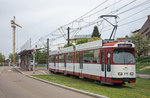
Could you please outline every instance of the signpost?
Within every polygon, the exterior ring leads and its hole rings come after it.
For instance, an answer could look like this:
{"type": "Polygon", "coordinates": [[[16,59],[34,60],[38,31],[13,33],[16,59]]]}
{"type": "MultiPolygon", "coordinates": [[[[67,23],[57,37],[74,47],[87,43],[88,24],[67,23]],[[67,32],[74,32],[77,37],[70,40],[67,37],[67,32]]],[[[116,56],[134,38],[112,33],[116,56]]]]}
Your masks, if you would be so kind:
{"type": "Polygon", "coordinates": [[[3,62],[2,63],[4,67],[5,57],[3,54],[2,59],[3,57],[3,62]]]}
{"type": "Polygon", "coordinates": [[[33,74],[35,74],[35,58],[36,50],[34,50],[32,51],[33,55],[33,74]]]}
{"type": "Polygon", "coordinates": [[[21,68],[20,64],[21,66],[20,62],[21,64],[21,58],[19,54],[19,68],[21,68]]]}

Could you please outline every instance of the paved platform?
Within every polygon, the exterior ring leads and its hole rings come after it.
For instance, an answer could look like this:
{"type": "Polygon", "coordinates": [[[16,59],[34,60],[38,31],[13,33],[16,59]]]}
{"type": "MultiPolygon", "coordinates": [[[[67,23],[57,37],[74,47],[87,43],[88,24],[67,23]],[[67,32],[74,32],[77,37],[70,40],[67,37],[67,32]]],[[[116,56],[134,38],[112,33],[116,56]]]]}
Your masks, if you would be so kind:
{"type": "Polygon", "coordinates": [[[26,75],[46,75],[50,74],[48,70],[44,69],[38,69],[38,68],[34,71],[36,72],[30,71],[26,71],[20,68],[16,67],[16,69],[20,71],[26,75]]]}
{"type": "MultiPolygon", "coordinates": [[[[0,67],[0,98],[93,98],[95,97],[91,96],[77,92],[76,92],[66,89],[50,84],[39,81],[36,80],[28,77],[19,73],[12,67],[0,67]]],[[[38,72],[37,73],[38,75],[38,72]]]]}
{"type": "MultiPolygon", "coordinates": [[[[58,87],[63,88],[70,91],[76,92],[82,94],[89,96],[85,98],[91,97],[94,98],[92,97],[97,98],[108,98],[108,97],[96,94],[84,91],[76,89],[62,85],[48,81],[41,79],[31,76],[29,75],[44,75],[48,74],[46,75],[50,74],[46,69],[42,70],[44,69],[36,69],[35,73],[32,72],[34,71],[26,71],[19,69],[21,68],[16,68],[16,70],[17,70],[21,73],[28,77],[32,78],[36,80],[41,81],[45,83],[53,85],[58,87]]],[[[73,98],[77,98],[75,97],[73,96],[73,98]]],[[[68,96],[67,98],[69,98],[68,96]]]]}

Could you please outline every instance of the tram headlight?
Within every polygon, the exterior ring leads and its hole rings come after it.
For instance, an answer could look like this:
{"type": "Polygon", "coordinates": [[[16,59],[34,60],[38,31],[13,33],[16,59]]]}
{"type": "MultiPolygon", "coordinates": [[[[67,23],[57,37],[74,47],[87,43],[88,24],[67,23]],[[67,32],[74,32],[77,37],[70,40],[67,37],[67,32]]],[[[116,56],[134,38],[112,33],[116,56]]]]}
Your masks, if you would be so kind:
{"type": "Polygon", "coordinates": [[[118,72],[118,75],[121,76],[124,74],[122,72],[118,72]]]}
{"type": "Polygon", "coordinates": [[[130,75],[133,76],[134,74],[134,72],[130,72],[130,75]]]}

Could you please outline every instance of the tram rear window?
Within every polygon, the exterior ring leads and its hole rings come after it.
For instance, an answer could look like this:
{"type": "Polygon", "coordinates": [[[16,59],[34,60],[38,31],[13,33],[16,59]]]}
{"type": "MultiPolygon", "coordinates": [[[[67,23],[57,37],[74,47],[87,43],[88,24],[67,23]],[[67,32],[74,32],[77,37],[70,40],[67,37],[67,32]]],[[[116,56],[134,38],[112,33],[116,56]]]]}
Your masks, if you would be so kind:
{"type": "Polygon", "coordinates": [[[124,49],[116,49],[113,53],[113,61],[114,63],[125,64],[131,64],[135,63],[135,58],[133,54],[133,51],[132,50],[124,49]]]}

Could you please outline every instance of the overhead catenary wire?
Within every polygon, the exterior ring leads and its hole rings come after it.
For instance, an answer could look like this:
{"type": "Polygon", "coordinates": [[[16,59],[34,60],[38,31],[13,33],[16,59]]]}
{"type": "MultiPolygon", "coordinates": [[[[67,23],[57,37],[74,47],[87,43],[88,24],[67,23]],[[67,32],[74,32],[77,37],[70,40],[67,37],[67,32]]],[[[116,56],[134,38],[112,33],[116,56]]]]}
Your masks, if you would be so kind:
{"type": "MultiPolygon", "coordinates": [[[[122,1],[124,0],[119,0],[119,1],[112,4],[96,12],[89,15],[88,16],[83,15],[75,20],[63,26],[66,26],[70,24],[73,24],[74,22],[78,22],[78,20],[85,20],[83,19],[86,18],[91,17],[91,16],[104,10],[122,1]],[[82,16],[86,16],[84,17],[82,16]]],[[[115,13],[129,5],[135,2],[136,1],[138,0],[132,0],[132,1],[123,6],[112,12],[111,12],[107,14],[111,14],[115,13]]],[[[86,21],[84,21],[84,22],[85,22],[86,21]]]]}
{"type": "MultiPolygon", "coordinates": [[[[78,19],[81,18],[94,10],[99,7],[103,4],[107,2],[109,0],[106,0],[94,8],[83,15],[72,22],[72,23],[78,19]]],[[[115,13],[120,10],[131,4],[137,0],[134,0],[132,1],[120,8],[110,13],[115,13]]],[[[87,25],[80,27],[78,28],[83,28],[94,24],[100,22],[96,20],[94,21],[96,22],[92,22],[87,25]]],[[[116,2],[111,5],[106,7],[107,8],[122,1],[123,0],[119,0],[121,1],[116,2]]],[[[71,24],[71,22],[69,23],[63,26],[65,26],[69,24],[71,24]]],[[[57,30],[58,30],[58,29],[57,28],[57,30]]]]}
{"type": "MultiPolygon", "coordinates": [[[[117,22],[121,22],[131,17],[132,17],[137,14],[140,13],[145,10],[148,10],[150,7],[146,7],[148,8],[145,8],[139,11],[128,16],[123,19],[122,19],[117,22]]],[[[150,3],[150,2],[146,2],[148,1],[144,2],[141,4],[146,3],[143,5],[139,4],[140,6],[137,6],[137,5],[124,11],[121,13],[120,12],[119,15],[120,15],[125,13],[132,10],[141,6],[147,5],[146,4],[150,3]],[[124,12],[124,13],[123,13],[123,12],[124,12]]],[[[110,26],[110,25],[106,26],[105,25],[104,29],[110,26]]],[[[118,14],[117,14],[117,15],[118,15],[118,14]]]]}
{"type": "MultiPolygon", "coordinates": [[[[128,6],[138,0],[132,0],[132,1],[117,9],[112,12],[106,14],[106,15],[113,14],[119,11],[128,6]]],[[[81,28],[85,28],[94,24],[102,21],[103,20],[99,20],[97,19],[92,22],[89,22],[89,24],[79,27],[81,28]]]]}
{"type": "Polygon", "coordinates": [[[148,10],[150,7],[146,7],[148,8],[145,8],[139,11],[128,16],[124,18],[117,22],[125,21],[123,20],[125,20],[138,14],[144,11],[144,10],[148,10]]]}
{"type": "MultiPolygon", "coordinates": [[[[122,26],[130,24],[134,22],[139,21],[147,17],[148,16],[143,16],[145,17],[141,17],[137,19],[124,23],[119,25],[118,28],[122,27],[122,26]]],[[[113,28],[109,28],[109,29],[102,31],[105,32],[111,30],[113,28]]]]}
{"type": "MultiPolygon", "coordinates": [[[[72,28],[74,28],[73,22],[74,23],[76,21],[78,23],[78,27],[76,28],[81,29],[82,29],[93,25],[99,23],[101,24],[102,22],[102,20],[98,19],[95,20],[90,22],[86,22],[88,23],[84,25],[80,25],[79,22],[85,22],[84,18],[91,17],[89,16],[97,14],[95,13],[97,12],[92,13],[94,9],[95,10],[99,6],[102,4],[107,2],[109,0],[106,0],[100,4],[99,5],[95,7],[96,8],[89,11],[75,20],[65,25],[63,26],[66,26],[70,24],[72,24],[72,28]],[[89,13],[90,15],[88,15],[89,13]],[[91,13],[93,14],[90,14],[91,13]]],[[[142,6],[147,5],[145,4],[149,3],[149,0],[147,0],[133,7],[128,9],[121,12],[119,11],[125,8],[131,4],[132,4],[136,1],[138,0],[132,0],[132,1],[119,8],[115,10],[110,12],[112,14],[113,14],[117,13],[118,14],[116,15],[120,15],[130,11],[139,7],[142,6]],[[118,13],[116,12],[120,12],[118,13]]],[[[64,36],[59,36],[59,37],[60,38],[56,37],[53,39],[56,40],[63,37],[64,36]]],[[[47,34],[49,35],[43,36],[43,38],[48,36],[52,36],[52,34],[51,33],[47,34]]],[[[111,4],[112,6],[113,5],[122,1],[124,0],[119,0],[119,1],[112,4],[111,4]]],[[[57,32],[58,34],[59,29],[60,28],[56,29],[56,31],[52,33],[56,33],[57,32]]],[[[103,7],[104,10],[108,8],[107,7],[110,7],[110,5],[109,6],[108,6],[104,8],[103,7]]],[[[129,16],[126,17],[128,18],[133,17],[131,15],[129,16]]],[[[98,14],[101,10],[99,10],[99,12],[97,11],[98,14]]],[[[136,12],[138,13],[134,13],[137,14],[141,12],[136,12]]],[[[123,18],[121,21],[118,22],[120,22],[124,20],[123,18]]],[[[78,33],[77,31],[74,35],[78,33]]],[[[71,31],[73,32],[76,30],[71,31]]],[[[105,29],[105,27],[102,28],[105,29]]],[[[133,13],[132,15],[134,15],[133,13]]],[[[142,13],[142,10],[141,11],[142,13]]]]}
{"type": "Polygon", "coordinates": [[[130,2],[119,8],[107,14],[114,14],[115,13],[128,6],[138,0],[134,0],[130,2]]]}
{"type": "Polygon", "coordinates": [[[92,17],[91,16],[96,14],[104,10],[105,10],[114,5],[121,2],[122,1],[124,0],[119,0],[119,1],[112,4],[102,9],[91,14],[85,17],[82,18],[92,17]]]}
{"type": "MultiPolygon", "coordinates": [[[[86,18],[90,17],[98,13],[103,11],[104,10],[105,10],[114,5],[121,2],[122,1],[124,0],[119,0],[119,1],[112,4],[102,9],[91,14],[87,16],[83,17],[81,17],[73,21],[74,22],[78,20],[82,20],[86,18]]],[[[69,25],[67,24],[63,26],[69,25]]],[[[71,22],[70,23],[71,25],[71,22]]]]}
{"type": "Polygon", "coordinates": [[[131,23],[138,21],[147,17],[148,16],[145,16],[131,21],[129,22],[123,23],[125,24],[120,24],[119,28],[120,27],[131,23]]]}
{"type": "Polygon", "coordinates": [[[73,21],[63,26],[63,27],[68,25],[81,18],[88,14],[102,5],[108,1],[110,0],[105,0],[105,1],[101,3],[97,6],[92,9],[81,16],[73,21]]]}
{"type": "Polygon", "coordinates": [[[123,14],[134,9],[145,5],[150,3],[150,0],[148,0],[144,1],[144,2],[137,5],[128,9],[117,14],[118,15],[123,14]]]}

